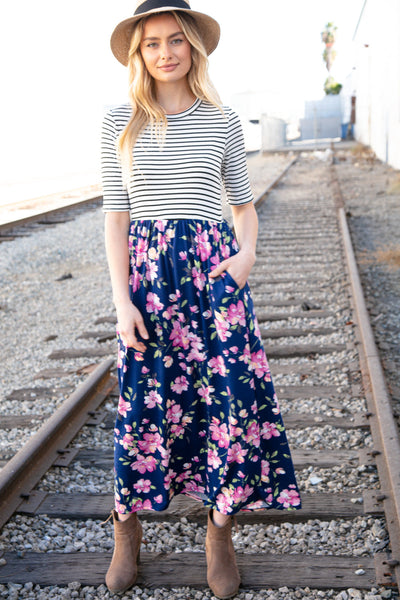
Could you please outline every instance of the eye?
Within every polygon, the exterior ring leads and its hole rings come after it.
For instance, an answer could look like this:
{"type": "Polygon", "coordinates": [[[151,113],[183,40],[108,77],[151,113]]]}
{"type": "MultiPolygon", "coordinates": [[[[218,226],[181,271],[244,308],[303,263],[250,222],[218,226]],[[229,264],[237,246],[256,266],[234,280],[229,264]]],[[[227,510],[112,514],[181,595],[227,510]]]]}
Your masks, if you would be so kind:
{"type": "Polygon", "coordinates": [[[150,42],[152,43],[148,43],[147,46],[149,48],[155,48],[157,47],[157,43],[155,42],[150,42]]]}
{"type": "Polygon", "coordinates": [[[183,43],[184,40],[181,38],[177,38],[173,40],[172,41],[171,43],[175,45],[179,45],[179,44],[183,43]]]}

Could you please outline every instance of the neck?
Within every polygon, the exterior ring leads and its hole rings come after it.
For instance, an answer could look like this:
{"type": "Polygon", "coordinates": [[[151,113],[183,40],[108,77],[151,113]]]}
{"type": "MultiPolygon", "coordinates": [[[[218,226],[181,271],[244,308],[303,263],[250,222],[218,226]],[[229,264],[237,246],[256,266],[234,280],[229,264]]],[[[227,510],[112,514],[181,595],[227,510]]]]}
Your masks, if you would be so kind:
{"type": "Polygon", "coordinates": [[[183,85],[179,85],[175,82],[170,84],[164,83],[161,85],[157,85],[156,90],[156,94],[157,100],[164,110],[166,114],[174,114],[182,112],[190,107],[194,102],[196,98],[186,81],[183,85]]]}

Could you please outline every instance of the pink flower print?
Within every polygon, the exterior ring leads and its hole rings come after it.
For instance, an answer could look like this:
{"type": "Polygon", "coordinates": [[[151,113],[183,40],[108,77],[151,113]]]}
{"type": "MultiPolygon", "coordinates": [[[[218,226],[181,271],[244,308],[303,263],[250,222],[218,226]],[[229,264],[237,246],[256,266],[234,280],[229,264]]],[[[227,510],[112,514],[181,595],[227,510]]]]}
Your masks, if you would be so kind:
{"type": "Polygon", "coordinates": [[[200,352],[197,348],[191,348],[191,349],[187,357],[187,361],[189,362],[194,361],[201,362],[205,361],[206,357],[206,355],[204,352],[200,352]]]}
{"type": "Polygon", "coordinates": [[[229,349],[231,353],[236,354],[238,353],[239,349],[237,346],[231,346],[229,349]]]}
{"type": "Polygon", "coordinates": [[[149,313],[153,313],[158,314],[159,311],[163,309],[164,305],[162,304],[158,295],[152,292],[148,292],[146,298],[146,311],[149,313]]]}
{"type": "Polygon", "coordinates": [[[180,250],[179,255],[180,260],[187,261],[187,252],[185,251],[181,251],[180,250]]]}
{"type": "Polygon", "coordinates": [[[181,323],[178,321],[174,321],[173,325],[173,329],[169,337],[170,340],[172,340],[172,346],[180,346],[184,349],[188,349],[190,344],[188,336],[189,332],[189,327],[187,326],[182,327],[181,323]]]}
{"type": "Polygon", "coordinates": [[[132,407],[130,402],[126,402],[122,397],[123,396],[119,396],[118,413],[122,415],[122,416],[126,418],[128,412],[132,410],[132,407]]]}
{"type": "Polygon", "coordinates": [[[285,489],[280,492],[280,494],[276,500],[281,503],[284,508],[288,508],[292,506],[300,506],[300,498],[298,492],[294,489],[285,489]]]}
{"type": "Polygon", "coordinates": [[[140,288],[141,280],[142,280],[142,276],[139,272],[135,270],[132,274],[129,279],[129,283],[132,288],[132,291],[135,292],[140,288]]]}
{"type": "Polygon", "coordinates": [[[245,314],[245,309],[242,300],[239,300],[236,304],[232,302],[228,308],[227,319],[230,324],[233,325],[240,324],[238,325],[244,326],[246,325],[245,314]]]}
{"type": "Polygon", "coordinates": [[[257,337],[261,337],[261,334],[259,326],[257,319],[255,315],[253,315],[253,322],[255,327],[254,332],[254,333],[257,337]]]}
{"type": "Polygon", "coordinates": [[[228,463],[236,462],[237,463],[244,463],[244,458],[247,454],[248,453],[248,449],[246,449],[242,448],[241,444],[237,442],[230,447],[228,449],[228,463]]]}
{"type": "Polygon", "coordinates": [[[175,237],[175,233],[174,229],[170,228],[168,228],[166,232],[166,237],[167,241],[169,241],[175,237]]]}
{"type": "Polygon", "coordinates": [[[153,508],[152,507],[150,499],[146,499],[144,502],[140,499],[135,499],[133,502],[132,507],[133,505],[136,511],[143,510],[150,510],[153,508]]]}
{"type": "Polygon", "coordinates": [[[169,489],[170,485],[172,481],[176,476],[176,472],[171,469],[169,469],[168,473],[164,478],[164,485],[165,489],[169,489]]]}
{"type": "Polygon", "coordinates": [[[251,360],[251,355],[250,348],[248,344],[246,344],[241,355],[239,356],[239,360],[244,362],[245,364],[249,364],[251,360]]]}
{"type": "Polygon", "coordinates": [[[251,368],[254,370],[256,377],[261,378],[264,374],[269,373],[269,369],[264,350],[260,349],[255,353],[251,353],[251,368]]]}
{"type": "Polygon", "coordinates": [[[158,432],[154,433],[146,433],[143,435],[143,439],[138,441],[138,445],[141,451],[146,454],[154,454],[158,448],[162,445],[163,439],[158,432]]]}
{"type": "Polygon", "coordinates": [[[121,514],[124,514],[126,511],[126,505],[121,503],[117,500],[115,500],[115,507],[117,512],[121,514]]]}
{"type": "Polygon", "coordinates": [[[200,256],[201,261],[206,261],[211,254],[212,248],[209,242],[208,231],[204,231],[200,234],[196,234],[195,241],[197,245],[196,253],[200,256]]]}
{"type": "Polygon", "coordinates": [[[177,302],[181,296],[181,294],[180,290],[177,289],[173,295],[173,293],[169,294],[169,301],[173,303],[177,302]]]}
{"type": "Polygon", "coordinates": [[[158,247],[160,250],[165,252],[168,249],[167,236],[160,233],[159,232],[157,239],[158,247]]]}
{"type": "Polygon", "coordinates": [[[226,424],[224,423],[220,425],[217,423],[215,418],[213,418],[213,422],[211,423],[209,428],[212,433],[212,439],[218,442],[218,446],[222,448],[228,448],[230,439],[229,437],[228,428],[226,424]]]}
{"type": "Polygon", "coordinates": [[[166,417],[168,422],[177,423],[179,423],[181,419],[182,415],[183,412],[181,407],[177,404],[173,404],[167,411],[166,413],[166,417]]]}
{"type": "Polygon", "coordinates": [[[154,247],[150,247],[148,251],[148,257],[153,261],[157,261],[159,257],[159,253],[158,253],[156,248],[153,246],[154,247]]]}
{"type": "Polygon", "coordinates": [[[259,426],[257,422],[253,421],[248,428],[244,439],[248,443],[254,446],[255,447],[259,447],[260,445],[260,433],[259,426]]]}
{"type": "MultiPolygon", "coordinates": [[[[126,356],[126,353],[122,346],[122,343],[120,343],[118,349],[117,364],[117,368],[121,368],[123,364],[123,362],[126,356]]],[[[125,373],[127,370],[127,365],[124,365],[123,372],[125,373]]]]}
{"type": "Polygon", "coordinates": [[[138,493],[149,493],[151,488],[151,481],[147,479],[146,480],[142,478],[143,479],[138,480],[133,486],[138,493]]]}
{"type": "Polygon", "coordinates": [[[220,246],[220,250],[223,257],[225,259],[229,258],[230,254],[230,250],[229,246],[225,244],[221,244],[220,246]]]}
{"type": "Polygon", "coordinates": [[[212,314],[211,310],[207,310],[203,312],[202,315],[205,319],[207,319],[211,318],[212,314]]]}
{"type": "Polygon", "coordinates": [[[218,451],[214,449],[209,448],[208,450],[207,457],[207,464],[209,465],[208,470],[211,471],[214,469],[216,469],[220,466],[222,462],[220,458],[219,459],[218,451]]]}
{"type": "Polygon", "coordinates": [[[148,247],[148,243],[147,239],[139,238],[135,249],[136,257],[136,263],[139,268],[145,260],[147,255],[148,247]]]}
{"type": "Polygon", "coordinates": [[[212,225],[210,233],[212,234],[214,241],[218,243],[221,237],[221,234],[216,225],[214,225],[216,224],[212,225]]]}
{"type": "Polygon", "coordinates": [[[171,389],[178,394],[180,394],[184,391],[188,390],[188,382],[187,378],[183,375],[182,376],[178,376],[171,385],[171,389]]]}
{"type": "Polygon", "coordinates": [[[231,438],[240,437],[243,432],[243,428],[239,427],[236,426],[238,422],[236,419],[231,418],[230,420],[229,427],[229,434],[231,438]]]}
{"type": "Polygon", "coordinates": [[[280,433],[275,424],[273,423],[268,422],[264,422],[262,426],[261,434],[262,438],[268,440],[272,438],[273,437],[279,437],[280,433]]]}
{"type": "Polygon", "coordinates": [[[239,416],[243,419],[247,418],[248,417],[248,413],[246,409],[243,409],[239,411],[239,416]]]}
{"type": "Polygon", "coordinates": [[[135,462],[131,463],[132,470],[138,470],[142,475],[147,471],[151,472],[155,470],[156,466],[156,459],[152,456],[148,456],[146,457],[142,455],[138,454],[136,457],[135,462]]]}
{"type": "Polygon", "coordinates": [[[257,414],[258,410],[257,401],[253,401],[255,402],[251,405],[251,410],[253,414],[257,414]]]}
{"type": "Polygon", "coordinates": [[[126,433],[120,443],[125,450],[130,450],[132,447],[134,439],[133,435],[126,433]]]}
{"type": "Polygon", "coordinates": [[[157,404],[160,405],[162,404],[162,398],[159,393],[154,390],[151,390],[147,396],[145,396],[144,402],[149,409],[154,408],[157,404]]]}
{"type": "Polygon", "coordinates": [[[173,358],[170,356],[165,356],[163,359],[164,364],[166,368],[168,368],[172,366],[173,362],[173,358]]]}
{"type": "Polygon", "coordinates": [[[148,367],[144,366],[142,366],[141,372],[144,376],[145,375],[150,371],[148,367]]]}
{"type": "Polygon", "coordinates": [[[216,501],[218,508],[219,512],[226,514],[232,512],[233,496],[233,491],[225,487],[223,487],[220,494],[217,495],[216,501]]]}
{"type": "Polygon", "coordinates": [[[282,475],[286,473],[286,471],[281,467],[279,467],[275,469],[275,473],[278,475],[282,475]]]}
{"type": "Polygon", "coordinates": [[[224,318],[222,314],[216,311],[215,312],[215,317],[214,321],[217,332],[219,337],[221,341],[226,342],[228,338],[232,335],[229,331],[229,324],[224,318]]]}
{"type": "Polygon", "coordinates": [[[270,467],[270,463],[266,460],[262,460],[261,463],[261,481],[265,483],[269,483],[270,479],[269,480],[270,467]]]}
{"type": "Polygon", "coordinates": [[[194,285],[200,290],[203,290],[206,282],[206,278],[205,274],[200,271],[197,270],[197,268],[193,267],[191,271],[194,285]]]}
{"type": "Polygon", "coordinates": [[[161,504],[163,501],[163,496],[160,494],[154,497],[154,501],[159,504],[161,504]]]}
{"type": "Polygon", "coordinates": [[[163,232],[165,229],[166,221],[161,220],[157,220],[154,226],[159,232],[163,232]]]}
{"type": "Polygon", "coordinates": [[[253,492],[253,488],[246,484],[244,489],[242,486],[237,486],[234,490],[233,497],[233,501],[236,503],[243,502],[247,500],[251,495],[253,492]]]}
{"type": "Polygon", "coordinates": [[[208,361],[208,365],[212,370],[213,373],[217,373],[222,376],[226,376],[226,367],[225,362],[222,356],[218,354],[218,356],[212,358],[208,361]]]}
{"type": "Polygon", "coordinates": [[[194,418],[188,415],[184,415],[182,418],[182,424],[184,427],[189,424],[192,423],[193,419],[194,418]]]}
{"type": "Polygon", "coordinates": [[[154,283],[154,281],[157,277],[158,269],[158,265],[154,262],[151,261],[146,264],[146,279],[152,283],[154,283]]]}
{"type": "Polygon", "coordinates": [[[171,427],[171,433],[177,437],[179,437],[178,438],[184,434],[184,426],[183,428],[181,424],[173,424],[171,427]]]}
{"type": "MultiPolygon", "coordinates": [[[[211,264],[215,267],[219,265],[221,261],[219,255],[215,255],[210,258],[210,260],[211,264]]],[[[213,281],[212,279],[211,281],[213,281]]]]}
{"type": "Polygon", "coordinates": [[[198,393],[203,399],[206,403],[207,405],[211,405],[212,404],[212,400],[211,395],[215,390],[216,389],[211,386],[205,386],[203,383],[202,386],[198,389],[198,393]]]}
{"type": "Polygon", "coordinates": [[[144,360],[143,353],[142,353],[138,351],[134,353],[134,357],[135,361],[142,361],[144,360]]]}
{"type": "MultiPolygon", "coordinates": [[[[189,306],[189,308],[192,314],[193,313],[198,313],[199,311],[199,310],[198,306],[194,305],[196,306],[189,306]]],[[[196,326],[197,328],[197,323],[192,322],[192,324],[196,326]]]]}

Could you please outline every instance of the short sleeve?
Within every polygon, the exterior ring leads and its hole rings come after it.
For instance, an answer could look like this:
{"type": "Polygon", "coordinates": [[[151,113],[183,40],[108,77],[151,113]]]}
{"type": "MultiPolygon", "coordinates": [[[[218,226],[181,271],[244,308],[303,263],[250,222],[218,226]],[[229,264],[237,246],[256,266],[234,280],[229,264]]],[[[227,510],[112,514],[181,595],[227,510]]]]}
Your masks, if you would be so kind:
{"type": "Polygon", "coordinates": [[[243,132],[239,117],[235,112],[230,111],[227,132],[227,136],[225,150],[222,167],[222,176],[229,205],[239,205],[254,201],[250,185],[247,168],[246,155],[243,132]]]}
{"type": "Polygon", "coordinates": [[[128,194],[126,188],[123,183],[122,171],[120,161],[117,154],[116,143],[119,134],[111,111],[104,116],[101,133],[101,170],[103,193],[103,212],[120,211],[128,211],[130,207],[128,194]]]}

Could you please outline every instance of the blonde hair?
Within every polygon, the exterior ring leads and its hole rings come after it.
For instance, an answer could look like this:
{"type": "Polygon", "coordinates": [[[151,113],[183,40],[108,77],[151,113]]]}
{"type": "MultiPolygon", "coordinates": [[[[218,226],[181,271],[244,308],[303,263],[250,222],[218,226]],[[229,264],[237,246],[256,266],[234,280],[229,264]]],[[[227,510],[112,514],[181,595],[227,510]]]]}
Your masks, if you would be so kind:
{"type": "MultiPolygon", "coordinates": [[[[128,66],[129,80],[129,99],[132,106],[132,115],[128,123],[118,139],[117,146],[125,174],[131,170],[132,164],[132,150],[141,131],[150,124],[155,135],[160,144],[162,144],[168,124],[164,111],[156,98],[154,80],[148,72],[144,63],[140,50],[140,45],[144,29],[145,22],[152,17],[147,17],[138,22],[133,32],[130,45],[128,66]]],[[[197,29],[194,19],[189,15],[172,11],[157,14],[170,14],[174,16],[191,46],[192,64],[188,74],[188,84],[193,94],[198,98],[211,103],[222,111],[220,98],[209,77],[208,70],[208,60],[205,48],[197,29]]]]}

